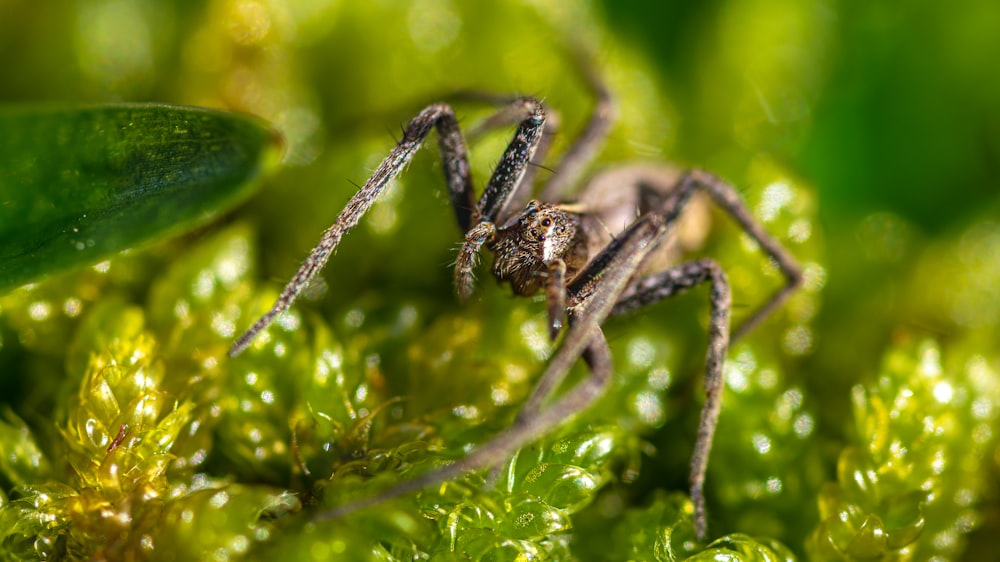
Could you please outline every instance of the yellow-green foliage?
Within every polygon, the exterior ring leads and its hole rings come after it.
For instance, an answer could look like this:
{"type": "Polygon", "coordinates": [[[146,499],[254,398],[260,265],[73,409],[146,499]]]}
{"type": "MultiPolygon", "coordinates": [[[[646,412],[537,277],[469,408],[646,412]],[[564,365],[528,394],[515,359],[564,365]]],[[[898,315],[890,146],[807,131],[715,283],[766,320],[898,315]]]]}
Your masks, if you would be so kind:
{"type": "Polygon", "coordinates": [[[995,434],[1000,378],[981,354],[964,352],[944,363],[938,345],[931,341],[916,343],[904,342],[886,355],[875,385],[855,387],[852,394],[856,431],[854,444],[844,449],[838,459],[836,484],[828,484],[820,494],[820,515],[823,521],[810,538],[810,553],[817,559],[873,559],[912,560],[955,557],[964,550],[965,536],[980,519],[976,506],[982,501],[988,477],[982,469],[984,459],[995,450],[997,438],[995,434]]]}

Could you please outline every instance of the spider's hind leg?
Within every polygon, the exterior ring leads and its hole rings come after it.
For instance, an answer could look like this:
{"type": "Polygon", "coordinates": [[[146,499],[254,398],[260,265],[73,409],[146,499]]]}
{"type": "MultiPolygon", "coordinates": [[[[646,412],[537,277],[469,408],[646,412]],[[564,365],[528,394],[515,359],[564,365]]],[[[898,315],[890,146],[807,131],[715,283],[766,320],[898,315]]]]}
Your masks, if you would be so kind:
{"type": "Polygon", "coordinates": [[[603,146],[617,115],[614,98],[598,69],[594,66],[593,59],[584,52],[576,52],[574,57],[577,70],[594,99],[594,107],[584,128],[573,141],[554,166],[555,174],[545,184],[539,196],[542,201],[553,202],[572,200],[577,182],[603,146]]]}
{"type": "Polygon", "coordinates": [[[639,279],[631,285],[628,291],[615,305],[610,314],[618,315],[646,306],[675,295],[702,283],[710,282],[710,315],[705,374],[705,401],[702,408],[689,475],[692,501],[694,505],[694,523],[697,536],[704,539],[707,531],[707,520],[703,488],[709,456],[720,412],[723,386],[723,366],[729,343],[730,331],[731,294],[727,277],[718,263],[710,259],[702,259],[685,263],[658,273],[639,279]]]}
{"type": "Polygon", "coordinates": [[[770,235],[753,215],[736,188],[715,175],[697,169],[685,172],[673,166],[658,164],[630,164],[604,171],[593,178],[580,195],[580,203],[588,213],[584,225],[592,254],[611,240],[638,216],[649,212],[676,215],[676,225],[672,219],[671,235],[657,251],[657,261],[644,264],[645,271],[655,271],[660,264],[665,266],[676,262],[684,253],[698,248],[706,230],[704,225],[708,209],[694,192],[701,191],[705,196],[704,201],[712,201],[736,222],[778,268],[786,282],[765,301],[757,306],[733,331],[731,340],[735,341],[743,337],[779,307],[802,283],[802,271],[796,260],[784,246],[770,235]],[[697,198],[689,202],[685,199],[692,195],[697,198]]]}
{"type": "Polygon", "coordinates": [[[758,244],[784,275],[786,282],[767,300],[758,306],[732,333],[732,341],[740,339],[752,330],[783,303],[801,286],[803,278],[802,270],[797,261],[785,247],[771,236],[753,215],[735,188],[720,178],[706,171],[696,169],[689,171],[685,178],[690,178],[696,185],[707,192],[714,202],[733,218],[746,234],[758,244]]]}

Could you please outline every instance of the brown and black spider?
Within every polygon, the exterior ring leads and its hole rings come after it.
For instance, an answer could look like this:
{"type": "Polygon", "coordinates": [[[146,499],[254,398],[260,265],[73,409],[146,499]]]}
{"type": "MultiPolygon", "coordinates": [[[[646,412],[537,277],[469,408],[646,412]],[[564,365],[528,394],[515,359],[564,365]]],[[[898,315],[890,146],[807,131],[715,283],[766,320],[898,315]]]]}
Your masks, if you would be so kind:
{"type": "Polygon", "coordinates": [[[536,200],[525,201],[531,191],[532,159],[545,153],[550,129],[542,102],[530,97],[514,99],[483,125],[487,128],[520,122],[517,129],[477,203],[474,198],[466,145],[451,106],[443,103],[430,105],[410,121],[397,145],[348,203],[280,295],[271,309],[234,342],[229,354],[234,357],[291,304],[324,265],[344,234],[355,226],[395,176],[403,170],[434,127],[437,131],[444,173],[456,219],[466,237],[455,264],[455,289],[462,299],[472,294],[477,257],[484,246],[494,254],[492,273],[502,282],[509,282],[515,294],[529,296],[544,291],[547,301],[549,336],[554,340],[565,327],[566,334],[513,425],[457,462],[430,471],[379,494],[319,514],[316,519],[328,519],[486,467],[497,465],[518,449],[594,403],[609,384],[613,370],[610,351],[600,326],[606,318],[640,308],[708,281],[711,285],[709,335],[705,380],[705,397],[689,475],[696,536],[704,539],[707,529],[703,484],[712,441],[720,410],[724,361],[730,341],[731,294],[725,272],[715,260],[701,259],[663,269],[663,254],[670,254],[670,237],[692,194],[701,189],[734,219],[784,273],[787,283],[762,305],[733,334],[734,340],[747,332],[784,301],[801,284],[801,271],[793,257],[761,228],[731,185],[703,170],[680,173],[668,166],[627,166],[601,174],[584,186],[573,204],[561,203],[604,139],[612,121],[613,105],[609,91],[594,75],[586,75],[598,103],[582,135],[570,146],[536,200]],[[545,404],[580,357],[589,365],[591,375],[550,403],[545,404]]]}

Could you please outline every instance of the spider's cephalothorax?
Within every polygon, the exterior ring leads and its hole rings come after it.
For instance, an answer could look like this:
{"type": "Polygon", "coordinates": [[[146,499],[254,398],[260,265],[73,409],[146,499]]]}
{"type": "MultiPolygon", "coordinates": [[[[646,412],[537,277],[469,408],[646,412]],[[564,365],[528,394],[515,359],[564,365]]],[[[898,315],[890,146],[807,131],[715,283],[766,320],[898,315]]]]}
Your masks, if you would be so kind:
{"type": "Polygon", "coordinates": [[[579,226],[579,217],[562,209],[558,205],[544,204],[532,199],[521,214],[513,218],[497,230],[492,240],[486,242],[486,247],[495,254],[492,271],[499,281],[510,283],[516,295],[529,296],[536,294],[547,282],[551,268],[560,261],[565,263],[567,275],[572,277],[586,262],[586,249],[579,226]]]}
{"type": "Polygon", "coordinates": [[[613,372],[610,351],[600,327],[605,319],[657,302],[704,282],[710,284],[709,340],[705,371],[705,397],[689,475],[697,536],[705,537],[707,526],[703,486],[709,453],[721,405],[723,364],[730,340],[730,289],[723,268],[711,258],[671,265],[648,257],[670,237],[694,191],[702,191],[733,218],[782,271],[788,282],[733,332],[733,339],[746,332],[784,301],[801,282],[801,271],[792,256],[757,223],[733,187],[712,174],[697,169],[682,174],[667,166],[628,166],[601,176],[575,190],[574,182],[601,144],[611,123],[613,108],[608,90],[592,74],[586,73],[598,104],[584,131],[554,167],[555,173],[521,213],[509,217],[504,210],[528,199],[532,185],[532,159],[542,160],[547,149],[545,109],[535,98],[516,98],[486,122],[487,128],[519,121],[518,128],[478,201],[474,197],[466,145],[451,107],[442,103],[427,107],[406,126],[402,139],[343,210],[270,309],[233,344],[229,354],[235,356],[290,305],[331,256],[344,233],[354,227],[395,176],[404,169],[432,129],[437,129],[444,174],[458,226],[466,233],[455,264],[455,288],[462,299],[472,295],[477,258],[483,246],[494,254],[493,273],[502,282],[509,282],[517,296],[545,293],[550,337],[566,334],[513,425],[457,462],[430,471],[377,495],[317,514],[316,519],[331,518],[504,461],[519,448],[591,405],[608,386],[613,372]],[[590,375],[547,404],[574,364],[582,358],[590,368],[590,375]],[[579,204],[558,204],[573,198],[579,204]]]}

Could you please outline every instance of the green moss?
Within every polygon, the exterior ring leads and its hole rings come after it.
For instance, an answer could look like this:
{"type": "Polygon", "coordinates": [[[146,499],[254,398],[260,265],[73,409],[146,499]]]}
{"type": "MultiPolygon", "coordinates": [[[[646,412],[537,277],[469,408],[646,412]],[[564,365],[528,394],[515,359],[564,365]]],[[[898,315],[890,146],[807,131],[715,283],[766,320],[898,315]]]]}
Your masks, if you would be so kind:
{"type": "Polygon", "coordinates": [[[964,537],[979,519],[975,507],[990,481],[982,469],[982,459],[996,448],[995,428],[1000,380],[981,355],[961,353],[950,361],[943,361],[938,345],[931,341],[901,343],[887,354],[875,385],[854,387],[853,395],[856,429],[855,445],[845,448],[838,461],[837,482],[824,488],[820,497],[821,523],[810,538],[809,550],[816,559],[910,559],[951,558],[963,550],[964,537]]]}

